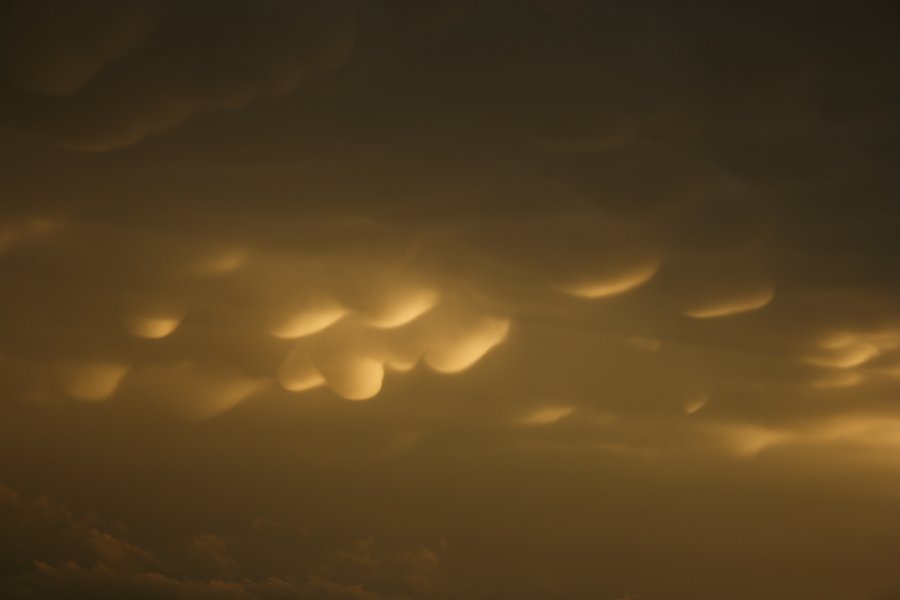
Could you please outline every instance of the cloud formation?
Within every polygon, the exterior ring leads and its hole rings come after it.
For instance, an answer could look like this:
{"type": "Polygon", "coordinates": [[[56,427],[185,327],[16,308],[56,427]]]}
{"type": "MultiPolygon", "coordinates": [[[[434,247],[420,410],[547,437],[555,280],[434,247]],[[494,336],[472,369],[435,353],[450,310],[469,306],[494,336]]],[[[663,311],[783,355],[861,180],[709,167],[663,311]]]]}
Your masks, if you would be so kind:
{"type": "Polygon", "coordinates": [[[103,1],[77,4],[47,0],[36,3],[17,2],[11,7],[4,61],[10,82],[21,91],[40,94],[30,100],[41,112],[25,108],[37,125],[64,146],[86,151],[103,151],[133,144],[148,136],[180,125],[197,113],[239,107],[259,98],[284,96],[303,83],[339,68],[352,53],[356,28],[352,5],[340,2],[285,3],[269,2],[251,7],[236,4],[220,13],[210,13],[204,2],[192,2],[177,6],[152,1],[119,3],[103,1]]]}
{"type": "Polygon", "coordinates": [[[233,554],[248,551],[249,539],[227,540],[209,533],[195,535],[179,549],[168,550],[169,557],[161,559],[152,553],[105,531],[89,519],[80,519],[43,497],[28,501],[8,488],[0,487],[1,526],[6,534],[3,577],[0,581],[0,589],[6,598],[69,597],[117,598],[123,596],[159,599],[190,598],[226,599],[323,598],[354,598],[374,600],[429,596],[438,580],[440,562],[435,552],[427,548],[393,551],[382,549],[372,537],[354,541],[347,547],[318,558],[315,565],[293,565],[293,572],[250,578],[233,554]],[[181,567],[165,561],[186,556],[196,569],[210,573],[208,578],[187,577],[180,572],[181,567]]]}
{"type": "Polygon", "coordinates": [[[47,492],[67,507],[2,492],[8,535],[0,536],[0,587],[12,597],[417,598],[869,599],[896,591],[897,446],[900,434],[900,306],[896,155],[897,40],[886,2],[751,3],[563,0],[115,1],[16,0],[0,7],[0,181],[0,480],[29,497],[47,492]]]}

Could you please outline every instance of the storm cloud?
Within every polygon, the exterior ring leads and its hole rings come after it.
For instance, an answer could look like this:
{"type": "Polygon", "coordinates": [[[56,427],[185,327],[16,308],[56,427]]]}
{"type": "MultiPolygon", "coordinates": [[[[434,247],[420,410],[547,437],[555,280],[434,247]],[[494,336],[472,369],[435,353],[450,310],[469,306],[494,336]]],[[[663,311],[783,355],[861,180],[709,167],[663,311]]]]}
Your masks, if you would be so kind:
{"type": "Polygon", "coordinates": [[[897,41],[887,4],[563,1],[357,0],[294,2],[39,1],[5,3],[0,36],[0,128],[3,193],[0,215],[0,472],[3,538],[0,589],[9,597],[333,598],[877,599],[898,589],[897,453],[900,448],[900,215],[897,204],[897,41]]]}

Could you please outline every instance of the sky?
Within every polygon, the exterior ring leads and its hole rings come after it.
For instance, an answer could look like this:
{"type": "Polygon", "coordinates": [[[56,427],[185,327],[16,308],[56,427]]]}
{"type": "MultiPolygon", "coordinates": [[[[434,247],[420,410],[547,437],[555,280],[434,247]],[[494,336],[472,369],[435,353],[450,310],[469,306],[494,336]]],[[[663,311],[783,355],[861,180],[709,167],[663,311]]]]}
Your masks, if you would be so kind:
{"type": "Polygon", "coordinates": [[[895,12],[889,2],[573,0],[6,0],[0,14],[0,598],[19,599],[258,600],[577,599],[606,600],[900,600],[900,59],[895,12]]]}

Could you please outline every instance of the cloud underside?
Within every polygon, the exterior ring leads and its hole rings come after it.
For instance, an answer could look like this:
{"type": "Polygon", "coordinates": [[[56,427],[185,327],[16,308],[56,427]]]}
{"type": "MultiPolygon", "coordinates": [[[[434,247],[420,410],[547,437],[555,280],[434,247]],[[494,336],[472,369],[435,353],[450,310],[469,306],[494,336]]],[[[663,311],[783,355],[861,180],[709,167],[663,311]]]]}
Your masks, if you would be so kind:
{"type": "Polygon", "coordinates": [[[896,589],[896,476],[900,446],[900,307],[896,155],[897,42],[886,3],[675,3],[574,0],[107,1],[17,0],[0,7],[0,325],[0,485],[0,506],[0,596],[16,598],[460,598],[881,599],[896,589]],[[37,495],[45,490],[74,511],[37,495]]]}

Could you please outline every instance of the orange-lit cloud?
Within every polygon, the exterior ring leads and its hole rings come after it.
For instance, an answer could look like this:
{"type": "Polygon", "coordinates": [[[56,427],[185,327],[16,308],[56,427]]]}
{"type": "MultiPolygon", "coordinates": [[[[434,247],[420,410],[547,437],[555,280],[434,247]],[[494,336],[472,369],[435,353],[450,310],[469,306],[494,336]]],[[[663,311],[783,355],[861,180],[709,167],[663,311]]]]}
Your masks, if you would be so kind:
{"type": "Polygon", "coordinates": [[[900,306],[896,161],[898,42],[890,2],[753,3],[562,0],[262,0],[255,2],[128,0],[10,0],[0,13],[0,599],[284,599],[619,598],[713,600],[890,600],[897,589],[900,306]]]}

